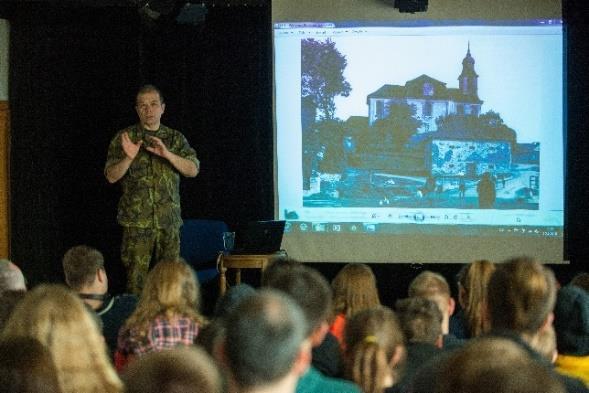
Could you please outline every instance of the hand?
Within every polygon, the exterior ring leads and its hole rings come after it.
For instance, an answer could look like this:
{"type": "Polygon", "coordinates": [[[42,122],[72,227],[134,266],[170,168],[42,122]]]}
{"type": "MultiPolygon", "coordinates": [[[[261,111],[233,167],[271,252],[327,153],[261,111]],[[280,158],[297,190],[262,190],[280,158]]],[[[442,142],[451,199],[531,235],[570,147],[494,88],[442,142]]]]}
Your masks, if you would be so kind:
{"type": "Polygon", "coordinates": [[[150,136],[147,137],[152,141],[152,146],[146,146],[146,150],[161,157],[168,159],[169,154],[170,152],[160,138],[150,136]]]}
{"type": "Polygon", "coordinates": [[[132,142],[127,132],[126,132],[122,134],[121,139],[121,144],[124,151],[127,157],[132,160],[135,158],[143,142],[141,141],[137,142],[136,144],[132,142]]]}

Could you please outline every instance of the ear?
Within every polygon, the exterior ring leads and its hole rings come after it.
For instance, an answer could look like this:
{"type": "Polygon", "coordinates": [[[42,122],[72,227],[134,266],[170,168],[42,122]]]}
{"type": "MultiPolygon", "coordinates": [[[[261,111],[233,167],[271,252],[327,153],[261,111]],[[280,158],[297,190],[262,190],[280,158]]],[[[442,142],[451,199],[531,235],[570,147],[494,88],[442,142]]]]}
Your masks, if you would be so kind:
{"type": "Polygon", "coordinates": [[[301,345],[299,352],[296,357],[292,369],[293,373],[297,376],[301,376],[306,373],[311,363],[312,356],[311,354],[312,346],[311,339],[306,339],[301,345]]]}
{"type": "Polygon", "coordinates": [[[390,364],[391,368],[394,368],[401,363],[405,356],[405,350],[404,346],[398,344],[395,348],[389,364],[390,364]]]}
{"type": "Polygon", "coordinates": [[[162,109],[162,113],[165,112],[165,105],[166,107],[165,103],[162,103],[161,105],[162,109]]]}
{"type": "Polygon", "coordinates": [[[451,316],[452,316],[455,310],[456,303],[454,299],[451,297],[449,297],[448,304],[448,315],[451,316]]]}
{"type": "Polygon", "coordinates": [[[547,330],[551,327],[552,327],[554,319],[554,313],[552,312],[550,312],[545,319],[542,324],[539,330],[539,332],[543,332],[547,330]]]}
{"type": "Polygon", "coordinates": [[[442,349],[443,347],[443,336],[441,335],[439,335],[434,344],[437,348],[442,349]]]}
{"type": "Polygon", "coordinates": [[[107,278],[105,269],[103,268],[98,268],[97,271],[96,275],[98,282],[102,283],[106,281],[107,278]]]}
{"type": "Polygon", "coordinates": [[[323,321],[319,326],[314,329],[311,335],[311,343],[313,347],[317,347],[318,346],[322,343],[325,338],[326,335],[329,330],[329,326],[327,322],[328,321],[323,321]]]}

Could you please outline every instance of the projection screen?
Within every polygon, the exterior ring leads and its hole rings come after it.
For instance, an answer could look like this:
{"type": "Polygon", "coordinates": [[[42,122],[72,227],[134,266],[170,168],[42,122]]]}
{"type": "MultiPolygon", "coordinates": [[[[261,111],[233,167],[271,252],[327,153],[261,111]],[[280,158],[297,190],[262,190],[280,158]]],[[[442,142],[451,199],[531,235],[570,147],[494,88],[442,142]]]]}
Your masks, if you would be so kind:
{"type": "Polygon", "coordinates": [[[558,263],[563,261],[565,137],[564,98],[564,33],[560,2],[498,1],[430,1],[427,13],[404,14],[382,1],[273,1],[275,165],[276,219],[287,220],[283,246],[291,257],[307,262],[460,263],[480,259],[500,260],[521,253],[534,256],[545,262],[558,263]]]}

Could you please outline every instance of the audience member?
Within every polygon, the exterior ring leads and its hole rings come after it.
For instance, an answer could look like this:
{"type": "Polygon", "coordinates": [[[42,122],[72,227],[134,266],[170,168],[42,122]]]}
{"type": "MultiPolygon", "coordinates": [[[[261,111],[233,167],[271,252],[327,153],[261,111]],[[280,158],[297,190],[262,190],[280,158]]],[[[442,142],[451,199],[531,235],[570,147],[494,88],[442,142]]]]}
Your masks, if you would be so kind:
{"type": "MultiPolygon", "coordinates": [[[[539,363],[549,369],[553,368],[542,356],[532,349],[528,343],[533,342],[537,335],[551,326],[554,316],[553,311],[556,300],[556,281],[552,272],[533,259],[526,257],[518,257],[497,265],[488,283],[487,313],[489,320],[492,335],[509,339],[518,344],[527,351],[539,363]]],[[[589,391],[580,380],[558,374],[569,392],[585,392],[589,391]]]]}
{"type": "MultiPolygon", "coordinates": [[[[324,337],[323,341],[318,345],[314,345],[312,351],[312,366],[326,376],[330,377],[339,378],[343,377],[343,368],[342,364],[340,343],[333,334],[327,332],[324,337]]],[[[267,278],[275,276],[274,270],[282,272],[291,269],[298,269],[302,264],[293,259],[281,258],[271,263],[264,271],[261,282],[263,286],[267,286],[267,278]]],[[[330,305],[331,308],[331,300],[330,305]]]]}
{"type": "Polygon", "coordinates": [[[562,287],[558,292],[556,304],[554,312],[555,316],[554,325],[556,333],[556,337],[558,352],[556,363],[557,370],[562,373],[583,380],[588,387],[589,385],[589,293],[579,287],[572,285],[562,287]]]}
{"type": "Polygon", "coordinates": [[[164,350],[180,345],[192,345],[201,328],[205,321],[199,312],[200,294],[199,285],[195,274],[189,265],[182,260],[159,261],[148,274],[136,309],[123,326],[119,334],[116,361],[117,369],[122,370],[129,361],[148,352],[164,350]]]}
{"type": "Polygon", "coordinates": [[[570,284],[578,287],[583,289],[588,292],[589,292],[589,273],[585,272],[581,272],[576,275],[573,278],[570,283],[570,284]]]}
{"type": "Polygon", "coordinates": [[[495,264],[486,260],[479,260],[463,266],[457,276],[458,288],[458,299],[460,306],[460,310],[450,319],[450,332],[459,338],[467,338],[476,337],[484,333],[489,330],[485,316],[485,312],[488,282],[495,268],[495,264]]]}
{"type": "Polygon", "coordinates": [[[451,349],[463,344],[463,341],[459,339],[449,332],[449,324],[450,318],[454,312],[455,308],[455,301],[451,296],[450,286],[446,280],[442,275],[426,270],[421,273],[412,280],[408,289],[408,297],[420,297],[428,299],[435,302],[438,306],[443,315],[442,323],[443,347],[447,349],[451,349]]]}
{"type": "Polygon", "coordinates": [[[265,289],[249,297],[238,305],[227,317],[224,351],[234,387],[236,392],[280,392],[289,393],[294,392],[299,379],[309,366],[311,354],[311,345],[307,335],[308,327],[304,313],[292,299],[280,292],[265,289]]]}
{"type": "Polygon", "coordinates": [[[230,287],[224,295],[218,299],[215,305],[214,312],[214,318],[222,318],[229,314],[231,310],[237,306],[241,301],[256,293],[255,289],[251,286],[244,283],[243,283],[230,287]]]}
{"type": "Polygon", "coordinates": [[[345,327],[346,320],[361,310],[375,307],[381,304],[379,298],[375,277],[369,266],[364,264],[348,264],[341,269],[332,281],[333,297],[333,305],[335,317],[330,327],[330,332],[337,338],[340,343],[343,343],[343,334],[345,327]]]}
{"type": "Polygon", "coordinates": [[[5,327],[2,337],[6,339],[14,337],[32,337],[40,341],[50,352],[56,367],[60,390],[64,393],[95,392],[118,393],[123,391],[123,386],[108,358],[106,345],[93,317],[78,297],[66,287],[59,285],[46,285],[37,287],[28,293],[16,307],[5,327]]]}
{"type": "Polygon", "coordinates": [[[442,345],[442,314],[436,303],[426,298],[415,297],[400,300],[396,302],[396,310],[400,321],[400,325],[407,341],[407,358],[405,364],[403,379],[398,383],[398,388],[402,389],[407,385],[422,365],[428,361],[438,356],[442,353],[441,349],[442,345]]]}
{"type": "Polygon", "coordinates": [[[89,307],[94,310],[101,320],[103,334],[112,357],[116,349],[118,333],[122,325],[129,317],[137,305],[137,296],[130,295],[111,296],[108,292],[108,277],[104,265],[104,259],[102,253],[96,249],[83,245],[70,248],[64,255],[62,263],[67,285],[76,292],[89,307]]]}
{"type": "Polygon", "coordinates": [[[0,293],[9,290],[15,290],[26,291],[26,282],[24,276],[19,267],[10,261],[6,259],[0,259],[0,293]]]}
{"type": "MultiPolygon", "coordinates": [[[[331,290],[326,280],[316,271],[300,264],[287,264],[283,269],[276,267],[264,272],[264,281],[267,286],[284,292],[289,295],[299,304],[309,323],[307,334],[313,347],[319,346],[323,341],[329,329],[327,321],[331,311],[331,290]]],[[[359,392],[358,387],[349,382],[325,376],[312,365],[300,380],[297,386],[297,393],[315,392],[320,393],[336,393],[359,392]]],[[[336,359],[340,356],[339,351],[326,354],[322,354],[323,359],[336,359]]]]}
{"type": "Polygon", "coordinates": [[[404,339],[397,316],[389,309],[381,305],[372,309],[366,309],[357,313],[347,321],[344,337],[345,347],[344,359],[347,377],[359,385],[364,393],[381,393],[399,381],[398,369],[404,358],[404,339]]]}
{"type": "Polygon", "coordinates": [[[437,386],[429,393],[504,393],[536,393],[540,392],[565,393],[564,387],[557,377],[547,369],[533,360],[523,348],[509,340],[498,338],[480,338],[473,340],[460,349],[453,352],[443,364],[439,373],[440,377],[437,386]]]}
{"type": "Polygon", "coordinates": [[[196,347],[186,347],[182,348],[176,348],[166,351],[149,353],[129,365],[122,377],[126,387],[126,393],[219,393],[223,391],[219,370],[209,355],[201,349],[196,347]]]}
{"type": "Polygon", "coordinates": [[[18,303],[26,294],[26,292],[21,290],[9,290],[1,292],[0,313],[0,332],[2,331],[12,312],[15,307],[18,303]]]}
{"type": "Polygon", "coordinates": [[[61,393],[57,376],[57,371],[50,353],[47,348],[36,339],[31,337],[11,337],[0,340],[0,393],[61,393]]]}

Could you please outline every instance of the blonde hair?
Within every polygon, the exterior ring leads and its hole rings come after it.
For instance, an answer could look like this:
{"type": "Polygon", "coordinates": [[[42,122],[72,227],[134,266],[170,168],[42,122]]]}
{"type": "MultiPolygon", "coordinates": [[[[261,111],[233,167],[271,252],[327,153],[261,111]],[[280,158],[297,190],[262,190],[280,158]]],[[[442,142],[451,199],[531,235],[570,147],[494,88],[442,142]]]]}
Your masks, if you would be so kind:
{"type": "Polygon", "coordinates": [[[426,270],[421,273],[412,280],[408,289],[408,298],[416,297],[425,298],[434,301],[440,309],[443,315],[449,312],[449,300],[451,297],[451,293],[449,285],[446,279],[441,274],[426,270]]]}
{"type": "Polygon", "coordinates": [[[200,300],[200,288],[195,273],[183,259],[162,261],[157,263],[148,275],[136,309],[123,326],[129,329],[136,329],[140,334],[146,333],[152,321],[159,316],[169,319],[179,316],[187,317],[199,323],[203,323],[204,319],[199,312],[200,300]]]}
{"type": "Polygon", "coordinates": [[[387,387],[387,379],[394,384],[397,378],[396,367],[391,367],[391,361],[398,351],[402,351],[404,347],[404,337],[397,317],[393,311],[383,306],[362,310],[356,314],[347,322],[345,330],[345,342],[344,361],[347,377],[359,385],[364,393],[380,393],[387,387]]]}
{"type": "Polygon", "coordinates": [[[484,315],[487,299],[487,286],[492,274],[495,270],[495,264],[487,260],[478,260],[464,266],[458,274],[459,296],[460,303],[463,308],[471,337],[476,337],[489,330],[488,321],[484,315]]]}
{"type": "Polygon", "coordinates": [[[80,299],[64,285],[45,285],[37,287],[28,293],[15,308],[2,334],[2,338],[19,337],[33,337],[46,346],[51,354],[57,370],[60,387],[64,393],[91,392],[123,392],[123,386],[108,357],[105,342],[95,321],[80,299]]]}
{"type": "Polygon", "coordinates": [[[336,314],[343,314],[348,318],[360,311],[369,308],[375,307],[381,304],[379,298],[375,277],[369,266],[364,264],[348,264],[340,270],[332,282],[333,296],[334,302],[333,306],[336,314]]]}

